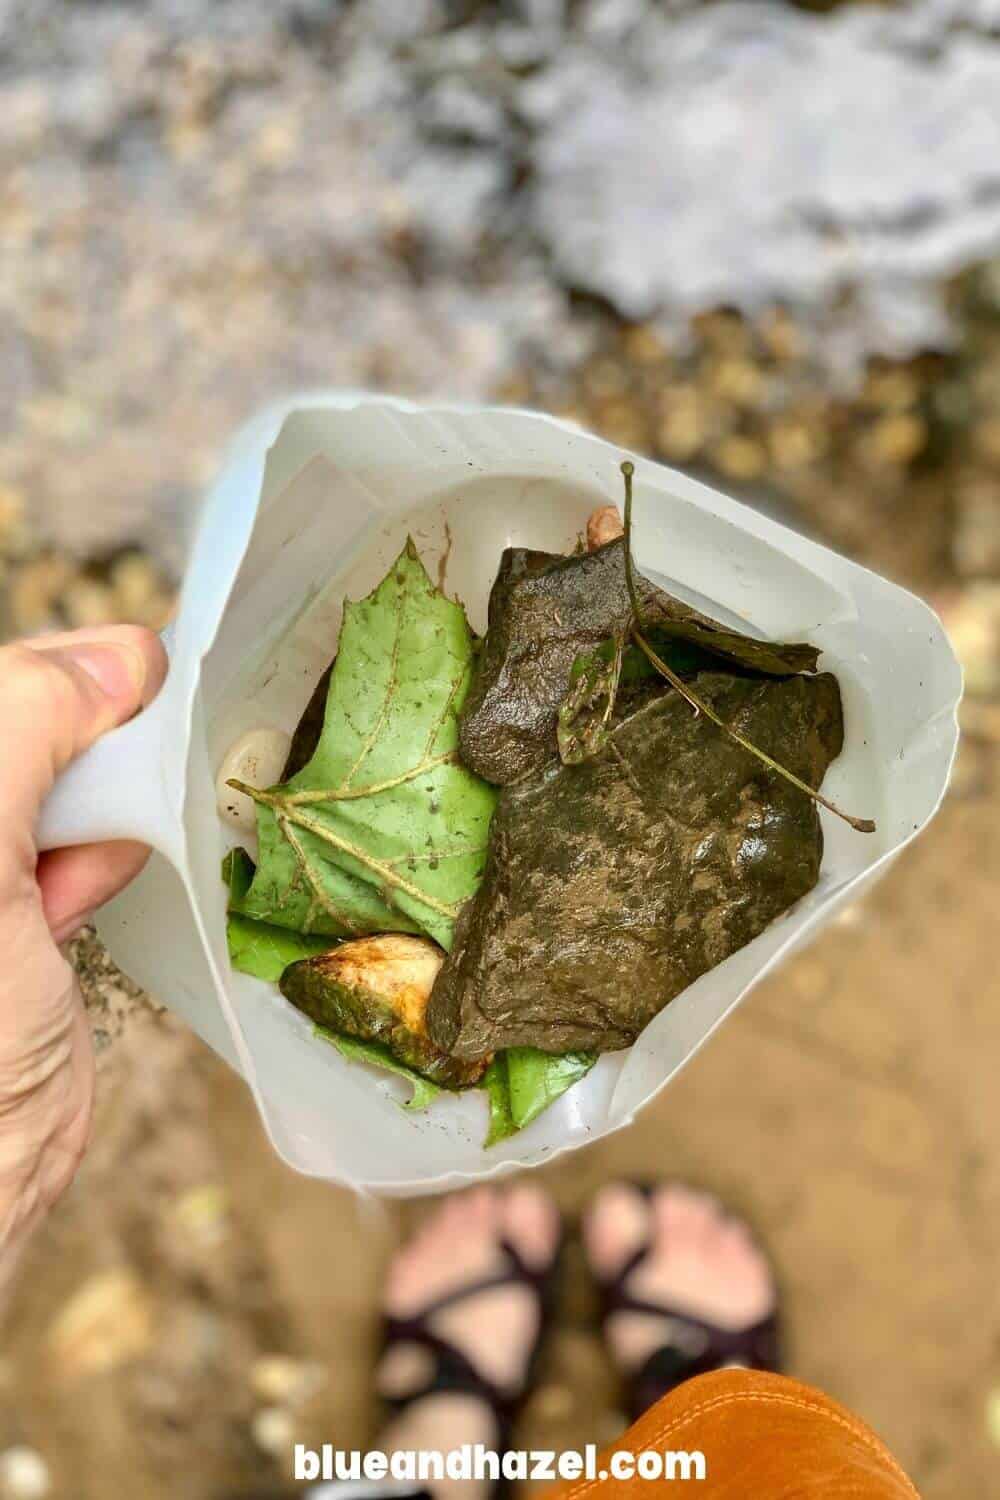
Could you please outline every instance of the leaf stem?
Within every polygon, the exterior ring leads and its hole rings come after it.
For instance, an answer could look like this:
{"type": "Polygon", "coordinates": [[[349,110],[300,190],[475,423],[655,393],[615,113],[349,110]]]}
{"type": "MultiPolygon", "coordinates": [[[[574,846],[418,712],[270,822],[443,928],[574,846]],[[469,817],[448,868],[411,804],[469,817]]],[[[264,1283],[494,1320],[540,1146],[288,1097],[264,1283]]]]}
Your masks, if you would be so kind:
{"type": "Polygon", "coordinates": [[[798,789],[859,832],[872,833],[877,827],[873,820],[855,817],[844,812],[833,803],[767,754],[727,723],[676,674],[658,655],[641,632],[641,611],[634,579],[631,549],[631,535],[634,464],[628,459],[620,465],[625,484],[624,533],[626,581],[633,615],[631,634],[637,645],[656,670],[666,679],[697,713],[701,712],[742,747],[798,789]]]}

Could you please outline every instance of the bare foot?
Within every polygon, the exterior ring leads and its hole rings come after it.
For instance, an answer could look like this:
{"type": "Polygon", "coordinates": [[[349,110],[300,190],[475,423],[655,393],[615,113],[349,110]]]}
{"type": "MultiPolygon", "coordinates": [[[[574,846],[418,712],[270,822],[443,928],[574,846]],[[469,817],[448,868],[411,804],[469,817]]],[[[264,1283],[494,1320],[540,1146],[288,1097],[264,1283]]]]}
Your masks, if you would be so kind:
{"type": "MultiPolygon", "coordinates": [[[[560,1226],[555,1206],[540,1188],[525,1184],[504,1192],[482,1187],[447,1199],[421,1226],[412,1241],[397,1254],[387,1276],[385,1313],[398,1318],[414,1317],[438,1300],[510,1268],[501,1245],[506,1239],[532,1271],[549,1266],[556,1250],[560,1226]]],[[[506,1396],[515,1397],[523,1390],[529,1357],[538,1332],[540,1309],[535,1291],[515,1281],[458,1301],[427,1320],[430,1330],[460,1352],[484,1379],[506,1396]]],[[[388,1452],[398,1449],[452,1449],[464,1443],[496,1443],[496,1419],[487,1404],[479,1396],[447,1393],[415,1400],[389,1427],[378,1445],[388,1452]]],[[[398,1343],[388,1350],[377,1372],[377,1389],[385,1398],[400,1399],[418,1393],[434,1374],[434,1356],[417,1344],[398,1343]]],[[[434,1488],[441,1500],[453,1492],[447,1482],[434,1488]]],[[[463,1495],[469,1496],[480,1487],[464,1485],[463,1495]]]]}
{"type": "MultiPolygon", "coordinates": [[[[715,1198],[678,1184],[664,1185],[647,1197],[629,1184],[615,1184],[602,1188],[584,1221],[583,1236],[588,1259],[599,1280],[612,1280],[637,1250],[648,1243],[650,1251],[626,1280],[626,1288],[635,1297],[685,1313],[731,1333],[750,1328],[775,1311],[776,1293],[769,1264],[745,1225],[729,1216],[715,1198]]],[[[634,1373],[663,1343],[678,1341],[669,1315],[622,1310],[612,1314],[606,1326],[610,1349],[624,1374],[634,1373]]]]}

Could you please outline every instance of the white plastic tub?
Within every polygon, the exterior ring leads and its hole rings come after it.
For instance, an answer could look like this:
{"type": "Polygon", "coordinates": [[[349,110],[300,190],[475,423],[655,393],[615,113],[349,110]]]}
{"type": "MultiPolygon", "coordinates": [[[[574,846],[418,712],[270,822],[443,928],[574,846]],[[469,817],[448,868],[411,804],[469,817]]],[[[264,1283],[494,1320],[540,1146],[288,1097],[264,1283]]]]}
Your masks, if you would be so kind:
{"type": "Polygon", "coordinates": [[[266,413],[241,435],[206,505],[186,576],[177,624],[168,632],[172,671],[160,700],[140,718],[107,738],[64,777],[45,812],[42,831],[47,846],[111,836],[143,838],[158,851],[139,880],[100,915],[98,927],[119,965],[178,1013],[249,1081],[275,1149],[297,1170],[386,1194],[420,1194],[536,1164],[626,1125],[690,1057],[756,982],[863,890],[932,818],[944,794],[956,748],[961,671],[937,617],[920,599],[703,484],[636,457],[635,552],[640,570],[719,619],[761,635],[814,642],[842,685],[846,744],[823,789],[847,810],[878,819],[878,833],[861,836],[824,812],[825,851],[819,884],[796,908],[669,1004],[628,1052],[603,1056],[591,1074],[522,1133],[485,1152],[486,1107],[480,1092],[440,1100],[425,1114],[398,1108],[407,1085],[342,1059],[271,986],[229,970],[220,858],[230,842],[216,814],[213,775],[225,749],[243,729],[266,722],[291,730],[335,647],[342,602],[370,591],[411,533],[432,576],[443,563],[446,590],[462,599],[479,630],[502,548],[513,543],[568,551],[594,506],[620,500],[622,450],[544,416],[503,408],[426,407],[354,393],[307,396],[266,413]]]}

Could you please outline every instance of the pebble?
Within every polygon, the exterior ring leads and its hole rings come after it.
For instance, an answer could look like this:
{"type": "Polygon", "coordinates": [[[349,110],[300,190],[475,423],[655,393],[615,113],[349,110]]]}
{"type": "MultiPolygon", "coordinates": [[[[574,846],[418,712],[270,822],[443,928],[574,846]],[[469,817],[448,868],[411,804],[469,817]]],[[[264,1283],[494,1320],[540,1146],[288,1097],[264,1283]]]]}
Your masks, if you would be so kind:
{"type": "Polygon", "coordinates": [[[72,577],[72,567],[67,558],[57,554],[43,554],[22,565],[13,575],[10,586],[10,607],[13,628],[17,633],[26,634],[41,631],[54,623],[59,598],[72,577]]]}
{"type": "Polygon", "coordinates": [[[723,439],[711,452],[711,456],[718,469],[726,476],[737,480],[748,481],[759,478],[766,469],[766,454],[762,443],[736,433],[723,439]]]}
{"type": "Polygon", "coordinates": [[[746,359],[726,358],[717,364],[711,374],[711,384],[719,397],[743,408],[754,408],[760,405],[765,392],[765,381],[759,368],[746,359]]]}
{"type": "Polygon", "coordinates": [[[971,474],[957,485],[955,497],[957,513],[951,543],[952,560],[959,576],[967,579],[1000,574],[1000,483],[991,476],[971,474]]]}
{"type": "Polygon", "coordinates": [[[251,1433],[256,1446],[264,1453],[273,1458],[283,1458],[290,1450],[294,1442],[294,1424],[290,1413],[281,1407],[271,1406],[262,1408],[254,1414],[251,1425],[251,1433]]]}
{"type": "Polygon", "coordinates": [[[109,574],[109,581],[118,617],[137,622],[147,610],[151,599],[158,600],[161,595],[161,578],[150,558],[138,552],[125,553],[112,564],[109,574]]]}
{"type": "Polygon", "coordinates": [[[696,387],[689,385],[679,385],[667,388],[662,394],[660,404],[661,416],[656,435],[657,448],[666,458],[682,462],[693,458],[700,448],[706,436],[706,416],[703,403],[696,387]]]}
{"type": "Polygon", "coordinates": [[[1000,583],[984,582],[975,584],[940,602],[941,616],[950,640],[963,666],[967,694],[974,697],[993,697],[1000,694],[1000,583]]]}
{"type": "Polygon", "coordinates": [[[315,1362],[299,1360],[283,1354],[260,1355],[252,1364],[250,1372],[251,1389],[257,1398],[269,1406],[297,1406],[308,1399],[326,1384],[327,1374],[323,1367],[315,1362]]]}
{"type": "Polygon", "coordinates": [[[0,555],[9,557],[20,555],[24,549],[28,533],[27,526],[25,499],[22,493],[11,486],[0,484],[0,555]]]}
{"type": "Polygon", "coordinates": [[[251,798],[227,785],[230,779],[239,780],[255,788],[264,788],[275,785],[280,779],[292,739],[285,731],[274,727],[262,726],[250,730],[238,738],[228,749],[219,768],[216,781],[218,815],[231,826],[244,833],[253,833],[256,827],[255,805],[251,798]]]}
{"type": "Polygon", "coordinates": [[[183,1236],[197,1247],[207,1250],[217,1249],[226,1239],[229,1227],[229,1196],[225,1186],[215,1183],[203,1183],[187,1190],[176,1199],[172,1207],[172,1221],[183,1236]]]}
{"type": "Polygon", "coordinates": [[[987,1434],[994,1447],[1000,1450],[1000,1387],[989,1392],[986,1402],[985,1421],[987,1434]]]}
{"type": "Polygon", "coordinates": [[[72,628],[95,627],[113,623],[120,617],[116,608],[113,593],[105,583],[93,578],[82,576],[71,581],[66,587],[61,600],[62,609],[68,623],[72,628]]]}
{"type": "Polygon", "coordinates": [[[151,1297],[135,1272],[124,1265],[95,1273],[62,1306],[49,1328],[47,1339],[49,1354],[61,1378],[71,1379],[109,1371],[147,1352],[153,1340],[154,1310],[151,1297]]]}
{"type": "Polygon", "coordinates": [[[597,508],[588,518],[586,532],[587,551],[594,551],[623,534],[624,527],[622,517],[617,507],[613,505],[597,508]]]}
{"type": "Polygon", "coordinates": [[[0,1455],[0,1495],[5,1500],[41,1500],[50,1493],[52,1488],[50,1470],[44,1458],[36,1451],[26,1446],[20,1445],[8,1449],[0,1455]]]}
{"type": "Polygon", "coordinates": [[[922,418],[911,414],[899,414],[881,418],[867,436],[867,450],[876,463],[905,468],[921,452],[927,441],[926,425],[922,418]]]}

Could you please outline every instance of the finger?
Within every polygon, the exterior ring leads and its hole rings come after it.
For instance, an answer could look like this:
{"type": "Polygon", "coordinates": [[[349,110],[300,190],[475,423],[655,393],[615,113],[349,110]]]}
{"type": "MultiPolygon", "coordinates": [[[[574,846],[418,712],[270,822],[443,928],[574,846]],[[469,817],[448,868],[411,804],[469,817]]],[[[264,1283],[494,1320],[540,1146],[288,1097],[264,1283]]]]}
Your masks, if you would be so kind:
{"type": "Polygon", "coordinates": [[[26,639],[20,643],[38,651],[62,650],[87,645],[123,647],[137,652],[144,661],[143,685],[138,708],[146,707],[157,695],[166,677],[168,666],[168,659],[160,637],[154,632],[144,627],[132,625],[113,625],[109,626],[88,627],[66,632],[54,632],[26,639]]]}
{"type": "Polygon", "coordinates": [[[138,627],[111,627],[107,629],[0,648],[0,813],[5,831],[16,843],[31,835],[39,809],[60,772],[107,730],[126,721],[155,695],[165,675],[165,656],[157,635],[138,627]]]}
{"type": "Polygon", "coordinates": [[[43,910],[54,941],[58,944],[68,941],[90,917],[94,911],[123,890],[141,871],[149,856],[149,847],[136,842],[120,840],[101,844],[91,844],[51,851],[42,855],[37,863],[36,878],[41,893],[43,910]]]}

